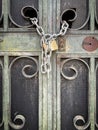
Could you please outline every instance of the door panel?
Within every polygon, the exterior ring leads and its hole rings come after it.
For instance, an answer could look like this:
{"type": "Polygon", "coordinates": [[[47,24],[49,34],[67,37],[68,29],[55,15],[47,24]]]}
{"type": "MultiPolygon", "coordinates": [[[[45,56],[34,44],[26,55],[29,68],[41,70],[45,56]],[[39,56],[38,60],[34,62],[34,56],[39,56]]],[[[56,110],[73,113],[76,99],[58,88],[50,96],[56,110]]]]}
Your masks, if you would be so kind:
{"type": "MultiPolygon", "coordinates": [[[[96,5],[94,0],[41,0],[0,0],[0,58],[0,124],[0,130],[66,130],[95,130],[95,124],[98,130],[98,88],[97,90],[98,83],[97,78],[98,80],[98,62],[98,48],[97,44],[98,36],[98,27],[97,29],[98,21],[98,0],[96,0],[96,5]],[[32,7],[35,11],[34,16],[38,17],[38,28],[32,25],[29,19],[23,16],[22,12],[25,7],[32,7]],[[45,49],[42,49],[43,45],[39,43],[41,42],[50,43],[55,48],[54,42],[48,42],[51,37],[53,33],[53,37],[56,41],[59,49],[52,52],[50,58],[49,55],[50,49],[46,55],[45,49]],[[42,73],[41,66],[44,61],[47,73],[42,73]],[[65,30],[66,26],[65,27],[64,23],[62,27],[63,20],[67,21],[69,25],[69,29],[65,30]],[[59,32],[63,34],[66,31],[64,37],[58,34],[59,32]],[[45,32],[46,36],[39,36],[40,34],[45,32]],[[48,71],[50,64],[51,66],[51,72],[48,71]],[[96,26],[95,23],[95,18],[96,20],[96,26]],[[85,40],[87,37],[88,41],[85,40]],[[60,30],[61,25],[62,29],[60,30]]],[[[28,10],[24,10],[26,17],[31,11],[28,14],[28,10]]],[[[46,45],[47,52],[47,47],[51,47],[46,45]]]]}
{"type": "Polygon", "coordinates": [[[89,103],[88,94],[89,88],[88,90],[89,84],[89,59],[65,59],[63,58],[59,61],[61,61],[60,65],[61,67],[60,69],[61,73],[60,77],[61,85],[61,94],[60,92],[61,100],[61,130],[69,129],[75,130],[82,126],[85,129],[89,127],[89,115],[88,117],[89,109],[89,103]]]}
{"type": "Polygon", "coordinates": [[[16,129],[17,127],[17,125],[19,125],[21,126],[23,130],[32,130],[30,129],[38,130],[38,105],[39,101],[38,96],[39,89],[38,66],[38,57],[17,57],[13,59],[11,56],[10,60],[12,60],[10,64],[9,68],[11,83],[11,110],[10,108],[12,122],[10,123],[10,127],[13,127],[11,128],[16,129]],[[22,126],[24,122],[24,124],[23,128],[22,126]],[[14,123],[15,125],[12,124],[14,123]],[[19,116],[20,115],[22,116],[19,116]]]}

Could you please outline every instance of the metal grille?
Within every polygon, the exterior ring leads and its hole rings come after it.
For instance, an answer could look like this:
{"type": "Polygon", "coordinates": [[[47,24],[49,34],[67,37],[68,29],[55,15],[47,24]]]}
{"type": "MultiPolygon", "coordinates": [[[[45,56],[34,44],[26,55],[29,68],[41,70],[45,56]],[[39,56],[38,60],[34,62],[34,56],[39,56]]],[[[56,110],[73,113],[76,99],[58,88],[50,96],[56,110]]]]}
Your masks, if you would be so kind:
{"type": "MultiPolygon", "coordinates": [[[[22,129],[31,129],[38,130],[38,90],[39,86],[38,75],[38,62],[35,58],[29,57],[17,57],[19,58],[15,58],[11,63],[9,69],[11,77],[11,111],[11,117],[13,121],[15,117],[15,116],[19,114],[22,114],[26,119],[25,127],[22,129]]],[[[18,119],[16,123],[19,123],[19,121],[18,119]]]]}
{"type": "Polygon", "coordinates": [[[25,27],[30,27],[31,25],[30,21],[26,19],[23,18],[21,14],[21,9],[26,6],[31,6],[36,8],[37,10],[38,8],[38,1],[34,0],[33,1],[31,0],[26,0],[22,1],[18,0],[19,1],[16,0],[12,1],[14,0],[10,0],[10,11],[9,15],[11,22],[10,23],[10,27],[13,27],[11,23],[12,22],[16,27],[27,26],[25,27]]]}
{"type": "MultiPolygon", "coordinates": [[[[93,130],[98,129],[98,102],[97,104],[98,96],[98,80],[97,82],[98,74],[98,34],[98,0],[38,0],[0,0],[0,130],[65,130],[93,130]],[[51,65],[52,70],[48,73],[49,75],[41,73],[41,67],[42,59],[44,60],[44,54],[42,55],[42,49],[40,43],[41,37],[37,33],[35,28],[28,17],[28,13],[27,12],[25,18],[22,13],[24,7],[30,7],[34,11],[36,18],[38,18],[39,32],[42,27],[46,34],[58,34],[62,26],[63,21],[65,20],[69,23],[69,28],[65,36],[60,36],[55,39],[55,43],[57,46],[58,50],[51,53],[53,55],[48,60],[46,59],[49,55],[45,58],[51,65]]],[[[62,33],[64,30],[62,28],[62,33]]],[[[47,37],[49,35],[44,35],[47,37]]]]}
{"type": "MultiPolygon", "coordinates": [[[[89,77],[89,70],[88,66],[86,62],[80,59],[81,60],[75,59],[70,59],[62,61],[61,75],[61,128],[62,130],[67,129],[72,129],[74,130],[75,128],[73,124],[73,119],[78,115],[82,115],[85,120],[86,123],[88,119],[88,91],[89,83],[88,85],[89,77]]],[[[81,125],[81,122],[80,123],[81,125]]],[[[84,125],[84,122],[83,123],[84,125]]]]}
{"type": "MultiPolygon", "coordinates": [[[[78,28],[84,29],[82,28],[86,29],[89,29],[88,20],[89,22],[89,14],[90,16],[89,11],[90,13],[89,8],[89,1],[87,0],[77,1],[79,0],[68,0],[64,1],[66,0],[61,0],[61,11],[62,13],[65,9],[65,11],[68,9],[74,9],[76,11],[77,15],[77,17],[75,21],[73,21],[71,28],[74,29],[80,29],[78,28]]],[[[66,17],[68,17],[67,15],[66,17]]]]}

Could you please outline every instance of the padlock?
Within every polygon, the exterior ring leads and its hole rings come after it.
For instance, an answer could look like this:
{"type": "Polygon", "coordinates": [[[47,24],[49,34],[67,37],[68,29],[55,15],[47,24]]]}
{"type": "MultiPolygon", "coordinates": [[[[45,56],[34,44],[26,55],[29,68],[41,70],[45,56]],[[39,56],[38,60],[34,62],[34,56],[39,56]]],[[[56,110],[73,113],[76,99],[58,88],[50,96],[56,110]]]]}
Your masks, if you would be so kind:
{"type": "Polygon", "coordinates": [[[52,39],[54,40],[50,41],[50,45],[51,51],[55,51],[58,50],[58,46],[56,40],[52,39]]]}

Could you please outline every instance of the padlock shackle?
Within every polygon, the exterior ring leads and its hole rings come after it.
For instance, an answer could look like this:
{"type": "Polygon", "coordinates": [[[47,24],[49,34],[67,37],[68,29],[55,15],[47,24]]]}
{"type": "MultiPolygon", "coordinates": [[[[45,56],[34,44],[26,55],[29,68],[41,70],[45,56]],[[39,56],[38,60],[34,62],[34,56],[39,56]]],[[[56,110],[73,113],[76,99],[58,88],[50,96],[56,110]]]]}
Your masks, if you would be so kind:
{"type": "Polygon", "coordinates": [[[21,14],[23,17],[23,18],[27,19],[34,18],[38,18],[38,13],[37,9],[31,6],[24,6],[21,10],[21,14]]]}
{"type": "Polygon", "coordinates": [[[71,22],[75,21],[77,17],[77,13],[75,9],[73,8],[69,9],[64,10],[62,14],[61,15],[61,23],[63,23],[63,21],[70,22],[71,22]]]}

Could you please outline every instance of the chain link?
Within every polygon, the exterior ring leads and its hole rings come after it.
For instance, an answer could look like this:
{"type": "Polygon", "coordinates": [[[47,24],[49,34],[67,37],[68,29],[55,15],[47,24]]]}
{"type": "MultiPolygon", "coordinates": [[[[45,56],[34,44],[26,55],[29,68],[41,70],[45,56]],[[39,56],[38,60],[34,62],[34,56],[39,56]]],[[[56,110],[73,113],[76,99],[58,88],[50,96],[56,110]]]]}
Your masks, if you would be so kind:
{"type": "MultiPolygon", "coordinates": [[[[46,48],[45,50],[42,46],[42,58],[41,71],[43,73],[48,73],[48,78],[49,76],[49,74],[51,70],[51,63],[50,59],[51,59],[52,52],[50,47],[50,41],[48,41],[49,43],[46,44],[46,48]]],[[[45,42],[42,38],[41,42],[42,41],[41,45],[42,44],[45,42]]]]}
{"type": "Polygon", "coordinates": [[[32,23],[32,24],[36,26],[37,33],[41,36],[44,36],[45,34],[45,33],[42,27],[38,25],[38,21],[37,18],[30,18],[30,19],[32,23]]]}
{"type": "MultiPolygon", "coordinates": [[[[48,39],[52,40],[50,39],[55,39],[59,36],[64,36],[66,33],[69,26],[67,22],[65,21],[63,21],[63,24],[62,24],[60,32],[57,34],[52,34],[54,35],[49,34],[45,34],[45,33],[42,27],[38,25],[38,21],[37,18],[30,18],[30,19],[32,23],[32,24],[36,26],[36,29],[38,33],[40,36],[44,36],[45,37],[50,36],[50,38],[48,39]]],[[[47,38],[46,37],[46,39],[47,39],[47,38]]]]}
{"type": "Polygon", "coordinates": [[[50,46],[51,42],[51,40],[56,39],[58,38],[56,37],[63,36],[66,34],[66,33],[69,26],[67,22],[65,20],[63,23],[61,27],[61,29],[59,33],[57,34],[51,34],[53,35],[49,34],[45,34],[45,33],[42,27],[38,25],[38,19],[36,18],[30,18],[30,19],[32,23],[32,24],[36,26],[37,33],[41,36],[41,40],[42,54],[42,58],[41,71],[43,74],[47,73],[49,78],[49,74],[51,70],[51,59],[52,51],[50,46]],[[46,46],[46,48],[43,47],[43,44],[47,45],[46,46]]]}

